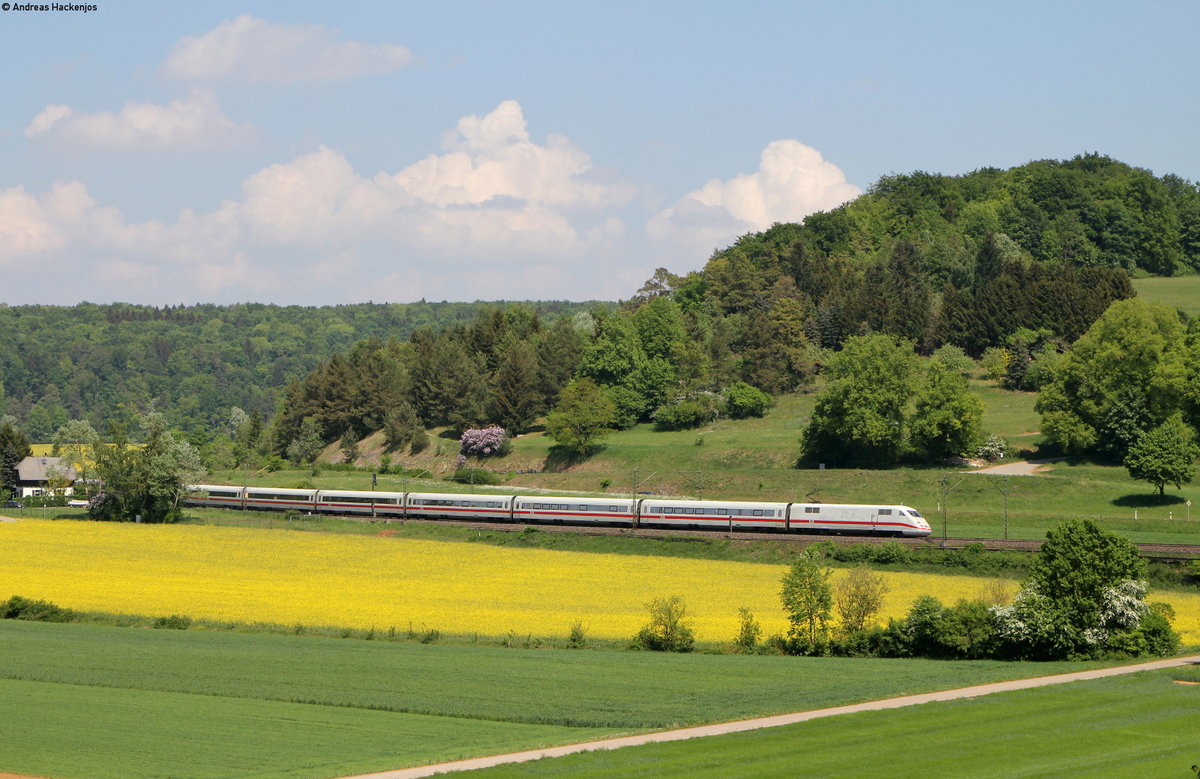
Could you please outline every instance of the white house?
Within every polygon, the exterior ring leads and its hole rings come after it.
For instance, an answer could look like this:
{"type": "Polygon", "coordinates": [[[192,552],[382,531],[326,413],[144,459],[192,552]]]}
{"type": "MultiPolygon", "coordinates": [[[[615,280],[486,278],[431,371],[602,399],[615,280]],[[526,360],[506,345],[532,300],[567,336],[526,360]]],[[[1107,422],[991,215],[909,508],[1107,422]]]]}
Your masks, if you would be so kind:
{"type": "Polygon", "coordinates": [[[16,498],[54,494],[67,495],[73,494],[73,485],[76,479],[76,471],[59,457],[36,457],[30,456],[23,459],[17,466],[16,498]],[[60,481],[66,486],[51,487],[51,481],[60,481]]]}

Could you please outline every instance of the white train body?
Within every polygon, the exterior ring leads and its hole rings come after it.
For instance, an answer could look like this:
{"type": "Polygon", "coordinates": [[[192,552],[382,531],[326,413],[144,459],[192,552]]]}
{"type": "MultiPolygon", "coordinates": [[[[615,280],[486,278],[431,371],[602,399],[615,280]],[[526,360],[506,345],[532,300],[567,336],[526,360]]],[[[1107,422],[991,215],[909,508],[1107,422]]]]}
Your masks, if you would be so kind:
{"type": "Polygon", "coordinates": [[[636,498],[477,494],[456,493],[376,492],[341,490],[314,490],[216,485],[195,485],[185,502],[189,505],[262,510],[286,510],[391,519],[422,518],[445,518],[536,523],[693,528],[724,530],[754,530],[790,533],[828,533],[917,536],[930,536],[930,526],[916,509],[902,505],[753,502],[636,498]]]}

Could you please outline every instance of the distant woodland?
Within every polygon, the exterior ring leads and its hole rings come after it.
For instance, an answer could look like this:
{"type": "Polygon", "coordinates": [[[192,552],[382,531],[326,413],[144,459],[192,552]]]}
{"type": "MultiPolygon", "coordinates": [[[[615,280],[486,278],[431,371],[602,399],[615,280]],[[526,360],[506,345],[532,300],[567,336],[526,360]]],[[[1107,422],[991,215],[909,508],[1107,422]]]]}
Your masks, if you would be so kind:
{"type": "Polygon", "coordinates": [[[1063,352],[1116,301],[1133,296],[1130,275],[1170,275],[1200,272],[1200,189],[1174,175],[1161,176],[1091,153],[1066,161],[1039,161],[1008,170],[982,169],[959,177],[917,173],[884,177],[862,196],[842,207],[745,236],[709,258],[702,269],[679,275],[661,269],[622,304],[568,303],[371,305],[307,308],[258,305],[149,308],[134,306],[0,307],[0,364],[6,408],[33,440],[45,440],[66,418],[88,418],[101,430],[110,420],[154,406],[199,446],[252,420],[263,456],[286,456],[302,442],[323,444],[385,428],[395,446],[407,445],[417,429],[443,425],[459,430],[493,423],[518,432],[554,408],[567,385],[586,380],[601,392],[617,427],[650,420],[662,427],[682,427],[717,414],[734,386],[771,395],[803,388],[834,359],[848,339],[870,334],[887,336],[923,355],[950,346],[975,359],[1000,349],[1018,368],[1013,387],[1028,381],[1023,367],[1063,352]]]}

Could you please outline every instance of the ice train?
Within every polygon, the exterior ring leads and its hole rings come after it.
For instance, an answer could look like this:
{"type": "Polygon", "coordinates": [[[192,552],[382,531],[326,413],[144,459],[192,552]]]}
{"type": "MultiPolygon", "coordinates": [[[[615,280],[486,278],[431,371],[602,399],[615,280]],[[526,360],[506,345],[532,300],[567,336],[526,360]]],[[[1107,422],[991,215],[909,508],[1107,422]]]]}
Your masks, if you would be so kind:
{"type": "Polygon", "coordinates": [[[885,505],[664,499],[651,496],[638,498],[359,491],[328,489],[317,490],[219,485],[194,485],[185,501],[186,505],[255,510],[294,510],[307,513],[371,517],[381,519],[444,519],[487,520],[527,524],[544,523],[630,527],[696,528],[722,530],[750,530],[786,533],[821,533],[923,537],[932,533],[929,524],[916,509],[902,505],[885,505]]]}

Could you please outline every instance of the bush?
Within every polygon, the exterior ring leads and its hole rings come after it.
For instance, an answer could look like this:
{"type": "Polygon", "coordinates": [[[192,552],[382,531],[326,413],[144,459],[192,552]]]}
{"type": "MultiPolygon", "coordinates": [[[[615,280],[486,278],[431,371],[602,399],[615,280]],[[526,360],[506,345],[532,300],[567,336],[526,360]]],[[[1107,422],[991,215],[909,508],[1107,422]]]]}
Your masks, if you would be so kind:
{"type": "Polygon", "coordinates": [[[566,644],[566,648],[571,649],[582,649],[587,647],[587,642],[586,630],[581,621],[577,620],[571,625],[566,644]]]}
{"type": "Polygon", "coordinates": [[[497,485],[502,483],[501,477],[492,471],[481,468],[465,467],[461,467],[450,476],[448,480],[465,484],[480,485],[497,485]]]}
{"type": "Polygon", "coordinates": [[[13,596],[7,601],[0,604],[0,619],[16,619],[29,621],[52,622],[62,623],[74,620],[76,616],[74,611],[60,607],[48,601],[29,599],[19,596],[13,596]]]}
{"type": "Polygon", "coordinates": [[[511,441],[503,428],[494,425],[486,428],[471,428],[463,431],[460,438],[460,453],[468,457],[472,456],[481,458],[488,457],[504,456],[511,451],[511,441]]]}
{"type": "Polygon", "coordinates": [[[430,438],[428,434],[425,430],[421,429],[413,433],[410,445],[410,454],[415,455],[425,450],[430,445],[430,438]]]}
{"type": "Polygon", "coordinates": [[[690,652],[694,647],[694,634],[689,624],[687,606],[679,595],[667,598],[657,598],[645,605],[650,613],[651,621],[637,633],[631,642],[630,648],[638,650],[677,652],[690,652]]]}
{"type": "Polygon", "coordinates": [[[653,414],[656,430],[675,431],[696,428],[713,420],[717,414],[711,402],[705,402],[699,399],[688,399],[672,404],[660,406],[653,414]]]}
{"type": "Polygon", "coordinates": [[[908,650],[914,655],[935,658],[958,659],[975,659],[992,656],[997,628],[996,620],[990,607],[982,601],[959,601],[954,607],[945,607],[933,596],[922,596],[914,604],[906,618],[903,627],[909,642],[908,650]]]}
{"type": "Polygon", "coordinates": [[[1011,356],[1007,349],[1000,347],[990,347],[983,352],[980,362],[986,371],[988,379],[999,379],[1005,375],[1011,356]]]}
{"type": "Polygon", "coordinates": [[[190,617],[182,615],[172,615],[168,617],[161,617],[154,619],[153,628],[158,629],[164,629],[187,630],[191,625],[192,621],[190,617]]]}
{"type": "Polygon", "coordinates": [[[763,417],[773,403],[771,396],[764,392],[744,382],[736,382],[726,391],[723,402],[723,411],[729,418],[738,419],[750,417],[763,417]]]}
{"type": "Polygon", "coordinates": [[[741,651],[750,652],[756,648],[761,637],[761,627],[748,608],[742,606],[739,610],[739,631],[734,643],[741,651]]]}
{"type": "Polygon", "coordinates": [[[1004,458],[1010,453],[1010,449],[1005,439],[995,434],[989,434],[982,445],[979,446],[974,453],[977,458],[984,459],[990,462],[1004,458]]]}
{"type": "Polygon", "coordinates": [[[932,353],[932,358],[942,363],[952,370],[964,376],[969,376],[974,370],[977,364],[959,347],[951,344],[947,344],[940,347],[932,353]]]}

